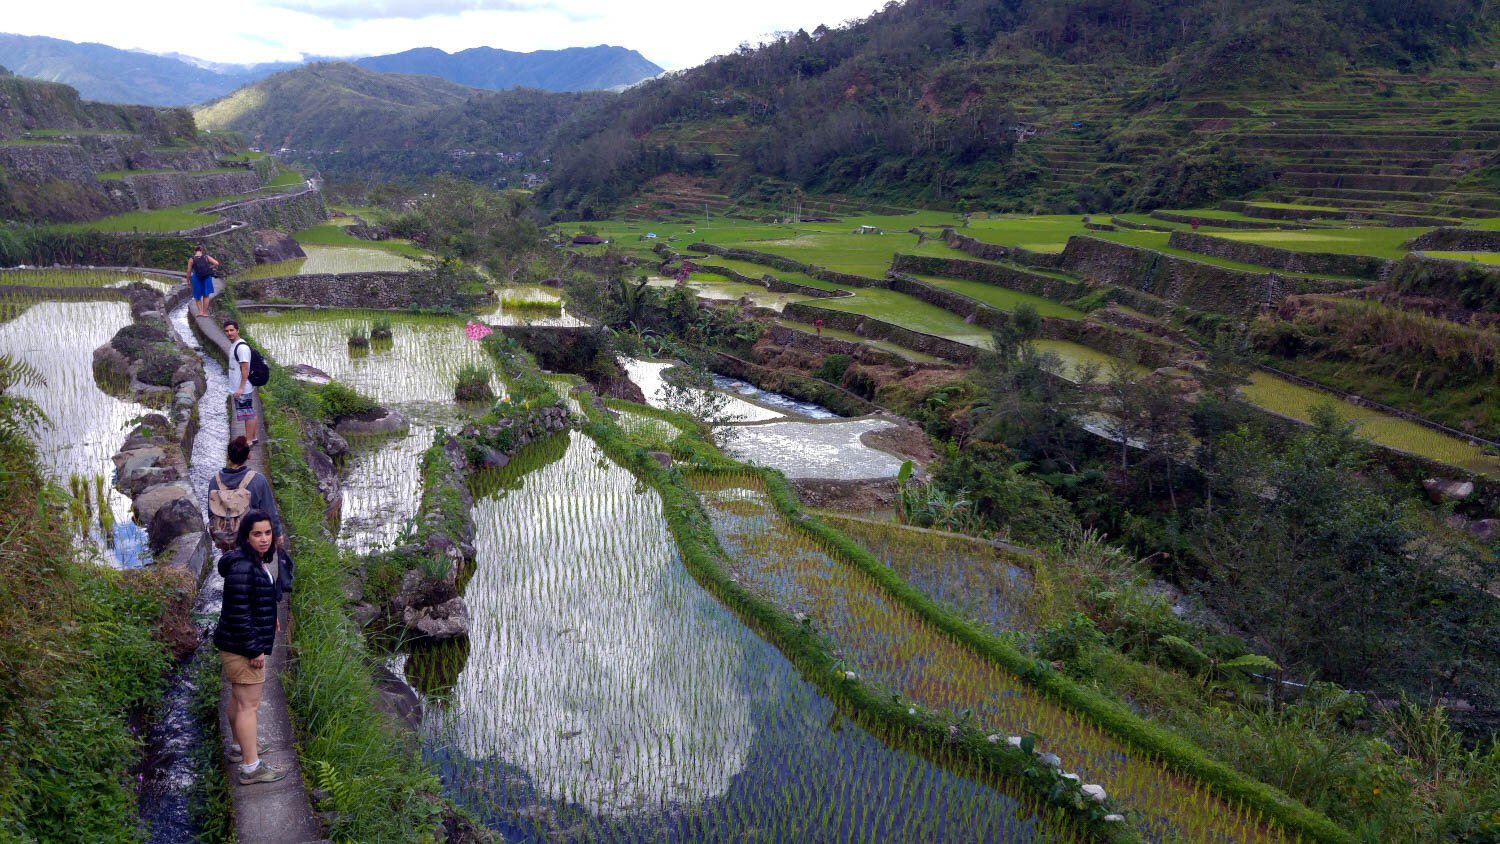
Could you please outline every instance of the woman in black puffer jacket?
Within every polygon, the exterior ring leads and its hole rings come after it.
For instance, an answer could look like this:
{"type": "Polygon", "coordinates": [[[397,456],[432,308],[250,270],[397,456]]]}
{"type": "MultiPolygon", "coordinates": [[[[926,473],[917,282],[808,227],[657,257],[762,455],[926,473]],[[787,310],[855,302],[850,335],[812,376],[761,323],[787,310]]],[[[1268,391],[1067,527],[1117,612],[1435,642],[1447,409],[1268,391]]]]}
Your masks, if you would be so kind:
{"type": "Polygon", "coordinates": [[[271,517],[263,511],[251,509],[239,521],[236,547],[221,556],[217,569],[224,579],[222,609],[213,637],[225,676],[232,688],[228,718],[236,743],[229,756],[241,762],[238,779],[241,784],[273,782],[285,776],[286,770],[261,762],[259,755],[264,748],[257,741],[257,713],[265,680],[265,660],[272,650],[277,629],[277,608],[280,595],[268,565],[274,560],[274,528],[271,517]]]}

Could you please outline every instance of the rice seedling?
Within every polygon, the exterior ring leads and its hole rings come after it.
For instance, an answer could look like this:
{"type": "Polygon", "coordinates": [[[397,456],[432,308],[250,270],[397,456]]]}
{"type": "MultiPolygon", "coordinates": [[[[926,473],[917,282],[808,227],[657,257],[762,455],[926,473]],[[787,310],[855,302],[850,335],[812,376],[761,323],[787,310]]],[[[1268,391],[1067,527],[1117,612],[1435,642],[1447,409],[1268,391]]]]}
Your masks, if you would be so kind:
{"type": "Polygon", "coordinates": [[[903,579],[941,603],[954,607],[996,634],[1017,633],[1029,634],[1034,628],[1033,616],[1027,604],[1031,586],[1030,561],[1018,554],[1005,551],[984,540],[890,523],[883,523],[832,513],[819,513],[820,517],[858,543],[903,579]]]}
{"type": "Polygon", "coordinates": [[[357,350],[366,351],[369,347],[369,340],[366,334],[366,328],[362,325],[358,325],[350,330],[347,340],[351,353],[357,350]]]}
{"type": "Polygon", "coordinates": [[[581,434],[563,434],[526,448],[503,469],[474,478],[477,561],[464,593],[472,618],[469,646],[419,651],[404,661],[408,677],[427,691],[424,755],[441,771],[447,792],[510,840],[902,840],[1083,841],[1078,825],[1028,795],[1016,797],[965,773],[961,755],[940,740],[917,742],[848,716],[819,692],[780,654],[701,588],[680,562],[664,520],[661,499],[581,434]],[[881,738],[908,744],[896,750],[881,738]]]}
{"type": "Polygon", "coordinates": [[[371,324],[369,335],[371,341],[388,341],[392,340],[392,325],[390,317],[386,316],[375,317],[371,324]]]}
{"type": "MultiPolygon", "coordinates": [[[[34,432],[42,464],[57,478],[71,477],[90,478],[113,469],[111,459],[130,427],[150,409],[136,402],[121,399],[101,389],[94,377],[92,351],[131,321],[129,305],[120,301],[47,301],[31,298],[31,304],[14,319],[0,324],[0,353],[32,364],[46,380],[42,385],[19,384],[11,388],[16,395],[34,400],[49,421],[34,432]]],[[[115,528],[113,537],[88,530],[104,558],[116,566],[134,566],[142,562],[144,532],[133,522],[130,499],[108,486],[102,497],[94,495],[93,506],[108,511],[115,528]]]]}
{"type": "Polygon", "coordinates": [[[66,288],[86,287],[107,288],[123,287],[135,283],[142,283],[166,291],[183,282],[175,278],[146,273],[127,272],[100,268],[29,268],[25,269],[0,269],[0,285],[9,285],[66,288]]]}
{"type": "Polygon", "coordinates": [[[692,473],[687,480],[700,494],[719,540],[733,561],[735,576],[748,588],[791,613],[800,613],[825,632],[861,682],[871,682],[912,702],[912,713],[931,711],[951,713],[954,718],[972,717],[984,730],[1003,735],[1038,735],[1038,746],[1056,755],[1064,769],[1078,774],[1085,782],[1102,784],[1112,797],[1128,808],[1142,836],[1152,840],[1221,841],[1288,841],[1281,831],[1264,823],[1253,810],[1223,800],[1196,781],[1174,774],[1151,757],[1134,750],[1084,716],[1056,704],[994,662],[943,633],[817,539],[787,522],[770,502],[758,473],[692,473]]]}

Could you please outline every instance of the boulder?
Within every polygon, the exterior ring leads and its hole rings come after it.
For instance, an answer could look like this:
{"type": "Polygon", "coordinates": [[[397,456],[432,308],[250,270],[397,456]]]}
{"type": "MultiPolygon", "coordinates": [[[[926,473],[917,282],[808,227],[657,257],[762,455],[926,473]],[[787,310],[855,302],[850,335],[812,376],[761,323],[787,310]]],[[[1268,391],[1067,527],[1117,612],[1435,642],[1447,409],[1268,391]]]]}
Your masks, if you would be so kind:
{"type": "Polygon", "coordinates": [[[496,469],[505,467],[509,462],[511,458],[495,449],[486,447],[481,449],[481,456],[480,467],[483,469],[496,469]]]}
{"type": "Polygon", "coordinates": [[[133,496],[150,487],[167,484],[177,480],[179,476],[177,470],[170,466],[147,466],[121,472],[116,483],[116,487],[126,494],[133,496]]]}
{"type": "Polygon", "coordinates": [[[345,417],[339,420],[334,430],[342,436],[361,436],[396,433],[404,431],[409,427],[407,421],[400,413],[382,408],[375,408],[370,411],[345,417]]]}
{"type": "Polygon", "coordinates": [[[1466,500],[1474,494],[1475,486],[1472,481],[1464,481],[1434,478],[1430,478],[1423,481],[1423,486],[1432,502],[1440,504],[1447,502],[1461,502],[1466,500]]]}
{"type": "Polygon", "coordinates": [[[341,515],[342,507],[342,493],[341,482],[338,470],[330,457],[321,450],[310,448],[304,450],[305,460],[313,474],[320,493],[326,503],[325,518],[330,522],[337,522],[341,515]]]}
{"type": "Polygon", "coordinates": [[[306,364],[296,364],[287,370],[293,377],[299,380],[319,385],[329,383],[332,379],[326,372],[306,364]]]}
{"type": "Polygon", "coordinates": [[[649,454],[655,460],[664,468],[670,468],[672,464],[672,457],[669,453],[660,451],[654,451],[649,454]]]}
{"type": "Polygon", "coordinates": [[[150,487],[135,497],[133,504],[133,510],[136,521],[143,525],[151,525],[158,510],[177,499],[186,499],[188,504],[197,512],[196,504],[193,499],[193,493],[182,481],[150,487]]]}
{"type": "Polygon", "coordinates": [[[131,376],[131,363],[129,359],[111,344],[107,343],[93,350],[93,369],[96,379],[112,381],[119,383],[128,383],[131,376]]]}
{"type": "Polygon", "coordinates": [[[148,534],[152,551],[159,552],[179,537],[194,533],[202,534],[205,526],[200,509],[194,501],[188,498],[176,498],[168,501],[156,510],[149,523],[148,534]]]}
{"type": "Polygon", "coordinates": [[[120,475],[136,469],[146,468],[158,465],[166,459],[164,448],[153,445],[144,445],[132,450],[123,450],[115,454],[112,459],[120,475]]]}
{"type": "Polygon", "coordinates": [[[1500,534],[1500,519],[1490,518],[1476,521],[1470,524],[1468,529],[1473,536],[1482,541],[1494,541],[1500,534]]]}
{"type": "Polygon", "coordinates": [[[441,641],[468,636],[469,616],[466,604],[462,597],[455,597],[445,602],[431,607],[408,607],[403,611],[402,620],[410,635],[415,638],[441,641]]]}
{"type": "Polygon", "coordinates": [[[271,263],[306,257],[306,253],[294,239],[279,231],[272,229],[263,229],[254,232],[255,243],[253,247],[253,253],[256,264],[271,263]]]}

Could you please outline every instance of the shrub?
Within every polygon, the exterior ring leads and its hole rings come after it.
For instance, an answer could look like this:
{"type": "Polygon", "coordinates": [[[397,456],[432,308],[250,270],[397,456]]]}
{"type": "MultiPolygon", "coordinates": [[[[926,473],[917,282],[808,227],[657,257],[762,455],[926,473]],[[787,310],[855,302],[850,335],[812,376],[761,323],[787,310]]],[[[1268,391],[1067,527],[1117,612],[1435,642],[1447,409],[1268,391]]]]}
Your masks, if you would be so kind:
{"type": "Polygon", "coordinates": [[[372,323],[369,335],[370,339],[383,341],[392,339],[392,324],[389,317],[377,317],[372,323]]]}
{"type": "Polygon", "coordinates": [[[364,326],[357,326],[350,331],[348,338],[348,344],[350,348],[361,349],[365,349],[369,347],[369,342],[364,326]]]}
{"type": "Polygon", "coordinates": [[[486,401],[493,400],[495,396],[490,385],[492,372],[488,367],[470,364],[463,367],[458,373],[455,388],[455,397],[462,401],[486,401]]]}
{"type": "Polygon", "coordinates": [[[814,373],[814,377],[836,384],[840,383],[850,364],[850,356],[843,354],[831,354],[826,357],[814,373]]]}

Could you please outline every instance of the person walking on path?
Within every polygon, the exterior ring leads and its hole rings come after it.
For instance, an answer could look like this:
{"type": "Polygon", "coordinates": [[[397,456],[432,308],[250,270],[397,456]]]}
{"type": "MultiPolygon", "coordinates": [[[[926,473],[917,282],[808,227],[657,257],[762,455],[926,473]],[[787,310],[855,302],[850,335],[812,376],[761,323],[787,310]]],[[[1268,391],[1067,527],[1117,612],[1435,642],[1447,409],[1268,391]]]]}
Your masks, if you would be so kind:
{"type": "Polygon", "coordinates": [[[241,436],[231,440],[227,447],[227,465],[217,473],[213,489],[226,490],[239,489],[243,484],[249,493],[249,510],[259,511],[271,518],[276,548],[285,548],[285,539],[278,510],[268,481],[264,475],[254,471],[245,465],[249,457],[251,446],[245,437],[241,436]]]}
{"type": "Polygon", "coordinates": [[[213,276],[220,264],[216,259],[205,253],[203,245],[195,245],[193,256],[188,260],[187,271],[198,316],[207,318],[209,301],[213,293],[213,276]]]}
{"type": "Polygon", "coordinates": [[[273,519],[263,511],[251,510],[240,520],[236,547],[219,558],[218,571],[224,579],[222,607],[213,637],[225,679],[232,685],[227,716],[235,742],[228,754],[231,761],[239,761],[238,782],[243,785],[274,782],[286,777],[287,770],[262,761],[259,755],[270,748],[257,739],[257,718],[266,676],[265,664],[274,644],[277,628],[277,610],[280,594],[269,567],[275,554],[273,519]]]}
{"type": "Polygon", "coordinates": [[[231,344],[229,375],[230,383],[235,383],[236,368],[238,372],[238,384],[233,393],[234,417],[244,422],[244,436],[252,448],[258,441],[257,432],[257,419],[254,404],[254,385],[250,383],[249,376],[252,354],[249,344],[240,338],[238,323],[233,320],[226,320],[223,324],[224,333],[231,344]]]}

